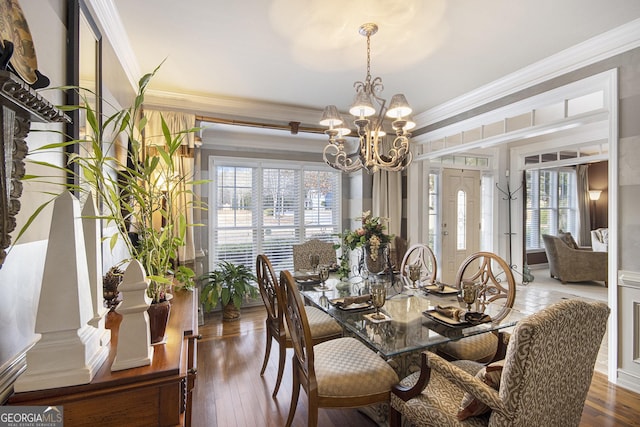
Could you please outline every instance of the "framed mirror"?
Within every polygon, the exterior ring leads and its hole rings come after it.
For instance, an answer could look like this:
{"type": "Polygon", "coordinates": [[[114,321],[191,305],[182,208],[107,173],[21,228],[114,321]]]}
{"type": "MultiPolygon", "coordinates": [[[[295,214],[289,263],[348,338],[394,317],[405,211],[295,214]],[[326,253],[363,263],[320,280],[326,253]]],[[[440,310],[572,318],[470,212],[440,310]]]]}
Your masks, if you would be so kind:
{"type": "MultiPolygon", "coordinates": [[[[98,129],[102,128],[102,107],[101,103],[102,95],[102,34],[91,16],[86,0],[68,0],[68,27],[67,84],[81,89],[67,91],[66,105],[77,105],[89,108],[94,112],[98,121],[98,129]]],[[[72,140],[86,140],[91,128],[87,122],[85,109],[79,109],[71,112],[72,123],[67,127],[66,132],[72,140]]],[[[80,144],[75,144],[67,148],[68,152],[82,155],[82,148],[88,149],[80,144]]],[[[71,183],[78,184],[78,170],[74,170],[74,174],[70,174],[66,179],[71,183]]]]}

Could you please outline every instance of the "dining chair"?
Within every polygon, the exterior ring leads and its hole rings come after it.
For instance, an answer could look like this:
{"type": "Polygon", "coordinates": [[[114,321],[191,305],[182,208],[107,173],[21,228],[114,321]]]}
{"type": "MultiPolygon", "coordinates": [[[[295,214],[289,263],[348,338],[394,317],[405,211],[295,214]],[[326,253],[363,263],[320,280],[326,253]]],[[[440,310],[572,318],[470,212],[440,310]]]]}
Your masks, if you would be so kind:
{"type": "Polygon", "coordinates": [[[604,335],[610,310],[606,304],[573,299],[561,301],[519,321],[515,327],[508,345],[505,359],[487,366],[471,361],[448,362],[434,353],[424,351],[421,356],[421,370],[406,377],[392,390],[390,421],[391,426],[410,425],[446,427],[455,426],[515,426],[519,427],[558,426],[578,426],[592,378],[597,355],[604,335]]]}
{"type": "MultiPolygon", "coordinates": [[[[494,253],[488,252],[477,252],[465,259],[459,268],[456,276],[455,287],[460,290],[465,282],[470,281],[475,283],[477,287],[477,304],[472,310],[484,312],[488,306],[492,306],[492,313],[491,317],[493,321],[500,321],[508,314],[514,303],[516,294],[516,285],[513,273],[506,262],[500,257],[494,253]]],[[[438,346],[437,351],[440,355],[450,360],[473,360],[481,362],[489,362],[495,357],[500,345],[500,336],[498,332],[494,332],[470,336],[438,346]]]]}
{"type": "MultiPolygon", "coordinates": [[[[268,363],[273,339],[278,343],[279,351],[278,372],[273,397],[277,395],[279,390],[285,365],[286,349],[292,347],[290,335],[284,320],[283,308],[286,304],[284,299],[286,296],[279,291],[279,284],[270,261],[266,255],[260,254],[256,260],[256,275],[258,279],[259,290],[266,308],[267,316],[265,323],[266,337],[266,344],[265,353],[260,375],[264,375],[268,363]]],[[[309,320],[313,344],[340,337],[342,336],[342,327],[329,315],[320,309],[308,306],[304,308],[309,320]]]]}
{"type": "Polygon", "coordinates": [[[316,239],[312,239],[300,244],[293,245],[293,261],[294,271],[308,270],[312,268],[309,257],[311,255],[319,255],[319,261],[320,265],[329,265],[327,266],[337,265],[337,260],[336,251],[332,242],[327,242],[316,239]]]}
{"type": "Polygon", "coordinates": [[[411,246],[406,252],[402,260],[400,268],[400,274],[404,277],[408,277],[408,266],[418,264],[421,268],[421,275],[420,279],[422,282],[435,283],[437,272],[437,261],[433,252],[429,246],[421,243],[411,246]]]}
{"type": "Polygon", "coordinates": [[[378,403],[388,403],[391,387],[398,382],[398,376],[388,363],[359,340],[352,337],[345,337],[323,342],[314,346],[308,317],[299,291],[290,273],[285,270],[280,273],[281,291],[287,295],[288,303],[285,310],[285,315],[291,336],[294,350],[292,361],[293,387],[290,408],[286,426],[291,426],[296,410],[301,386],[306,391],[308,402],[308,426],[315,427],[318,422],[318,408],[349,408],[360,407],[378,403]]]}

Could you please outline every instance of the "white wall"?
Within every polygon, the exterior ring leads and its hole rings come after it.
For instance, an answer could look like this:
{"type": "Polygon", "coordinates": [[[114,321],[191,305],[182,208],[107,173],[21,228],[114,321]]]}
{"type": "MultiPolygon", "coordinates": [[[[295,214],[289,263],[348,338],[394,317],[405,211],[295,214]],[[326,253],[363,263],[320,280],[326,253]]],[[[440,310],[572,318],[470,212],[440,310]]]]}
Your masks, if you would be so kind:
{"type": "MultiPolygon", "coordinates": [[[[44,263],[51,212],[49,208],[32,226],[18,245],[11,250],[0,272],[0,284],[3,296],[0,300],[0,376],[0,393],[16,373],[17,367],[12,364],[20,353],[33,343],[37,337],[34,333],[35,320],[44,263]]],[[[20,3],[30,28],[38,59],[38,69],[52,81],[50,87],[63,85],[65,78],[65,43],[66,31],[64,23],[65,0],[52,0],[45,2],[38,0],[21,0],[20,3]]],[[[26,185],[21,200],[21,210],[17,219],[17,230],[21,228],[37,206],[46,199],[34,185],[26,185]]],[[[54,133],[37,133],[31,132],[27,139],[30,151],[48,142],[59,141],[59,137],[54,133]]],[[[63,96],[60,91],[49,90],[39,92],[54,105],[63,104],[63,96]]],[[[46,125],[33,122],[32,129],[41,129],[62,130],[62,124],[46,125]]],[[[62,161],[61,153],[46,155],[48,161],[62,161]]],[[[27,164],[27,174],[41,172],[36,168],[27,164]]]]}

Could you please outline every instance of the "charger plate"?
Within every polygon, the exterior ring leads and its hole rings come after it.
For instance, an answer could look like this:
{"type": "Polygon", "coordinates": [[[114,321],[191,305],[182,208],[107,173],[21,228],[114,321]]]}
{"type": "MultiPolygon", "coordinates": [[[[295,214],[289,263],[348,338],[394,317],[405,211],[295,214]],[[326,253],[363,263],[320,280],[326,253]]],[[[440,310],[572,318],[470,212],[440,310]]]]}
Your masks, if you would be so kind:
{"type": "Polygon", "coordinates": [[[4,39],[12,42],[14,46],[14,50],[9,62],[19,77],[29,84],[35,83],[38,78],[36,73],[37,65],[37,59],[34,45],[30,31],[22,10],[17,0],[0,0],[0,42],[5,49],[4,39]]]}

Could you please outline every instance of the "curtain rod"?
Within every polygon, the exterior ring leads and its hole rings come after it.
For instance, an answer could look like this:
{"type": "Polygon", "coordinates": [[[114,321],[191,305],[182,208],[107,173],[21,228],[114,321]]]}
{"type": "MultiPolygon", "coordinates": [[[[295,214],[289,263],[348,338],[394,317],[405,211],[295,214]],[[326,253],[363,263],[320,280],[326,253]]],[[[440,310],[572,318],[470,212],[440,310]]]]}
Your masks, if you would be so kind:
{"type": "Polygon", "coordinates": [[[256,122],[231,119],[227,119],[196,115],[196,120],[207,122],[232,125],[263,128],[278,130],[287,130],[294,135],[300,132],[319,134],[325,134],[324,129],[312,127],[300,126],[300,122],[289,122],[287,125],[283,124],[277,124],[256,122]]]}

